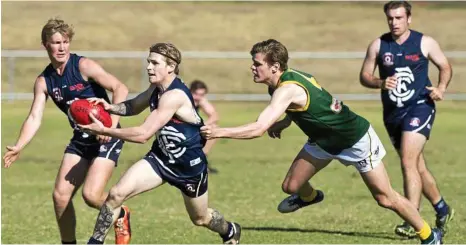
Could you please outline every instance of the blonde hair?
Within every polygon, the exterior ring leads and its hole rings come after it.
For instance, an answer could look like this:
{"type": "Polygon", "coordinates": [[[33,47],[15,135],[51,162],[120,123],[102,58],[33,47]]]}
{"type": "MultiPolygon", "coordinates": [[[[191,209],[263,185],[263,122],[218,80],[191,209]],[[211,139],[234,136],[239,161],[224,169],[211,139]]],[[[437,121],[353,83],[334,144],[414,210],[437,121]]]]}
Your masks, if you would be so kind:
{"type": "Polygon", "coordinates": [[[43,46],[51,36],[58,32],[64,36],[68,37],[70,41],[71,41],[74,35],[74,33],[73,26],[68,24],[63,20],[58,18],[53,18],[48,20],[46,24],[43,26],[41,36],[43,46]]]}
{"type": "Polygon", "coordinates": [[[169,43],[156,43],[150,47],[150,52],[158,53],[159,54],[164,56],[167,64],[170,65],[175,65],[175,71],[174,69],[175,74],[179,75],[179,65],[181,62],[182,56],[181,58],[181,53],[173,44],[169,43]]]}

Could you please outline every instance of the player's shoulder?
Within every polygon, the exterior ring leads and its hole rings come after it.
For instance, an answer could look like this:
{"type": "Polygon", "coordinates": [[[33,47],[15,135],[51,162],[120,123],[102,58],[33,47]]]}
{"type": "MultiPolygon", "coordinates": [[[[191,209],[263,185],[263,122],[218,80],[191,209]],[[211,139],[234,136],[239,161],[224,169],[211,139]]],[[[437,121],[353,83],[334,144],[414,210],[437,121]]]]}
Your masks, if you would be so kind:
{"type": "Polygon", "coordinates": [[[372,54],[377,55],[380,50],[381,43],[382,41],[381,37],[377,37],[377,38],[371,41],[368,46],[367,51],[368,54],[372,54]]]}
{"type": "Polygon", "coordinates": [[[35,84],[44,84],[45,86],[46,80],[43,74],[40,74],[40,75],[36,77],[35,84]]]}
{"type": "Polygon", "coordinates": [[[280,79],[283,84],[283,82],[292,81],[299,81],[308,78],[312,78],[313,76],[314,75],[304,72],[300,71],[295,69],[289,68],[281,75],[280,79]]]}
{"type": "Polygon", "coordinates": [[[386,42],[390,40],[391,38],[390,34],[388,33],[386,33],[372,40],[369,44],[369,49],[379,49],[382,42],[386,42]]]}
{"type": "Polygon", "coordinates": [[[75,55],[75,59],[77,59],[79,63],[78,62],[80,71],[81,70],[84,69],[88,69],[93,67],[96,66],[100,66],[96,61],[92,59],[87,57],[81,56],[74,54],[75,55]]]}
{"type": "Polygon", "coordinates": [[[433,44],[438,42],[431,36],[427,35],[424,34],[421,39],[421,43],[422,42],[425,44],[433,44]]]}
{"type": "Polygon", "coordinates": [[[165,92],[161,95],[161,100],[162,98],[165,100],[177,100],[181,99],[188,98],[186,92],[180,88],[173,88],[175,89],[171,89],[165,92]]]}
{"type": "Polygon", "coordinates": [[[37,76],[36,81],[35,79],[34,86],[35,90],[40,90],[44,92],[47,90],[47,86],[45,77],[41,74],[42,75],[37,76]]]}

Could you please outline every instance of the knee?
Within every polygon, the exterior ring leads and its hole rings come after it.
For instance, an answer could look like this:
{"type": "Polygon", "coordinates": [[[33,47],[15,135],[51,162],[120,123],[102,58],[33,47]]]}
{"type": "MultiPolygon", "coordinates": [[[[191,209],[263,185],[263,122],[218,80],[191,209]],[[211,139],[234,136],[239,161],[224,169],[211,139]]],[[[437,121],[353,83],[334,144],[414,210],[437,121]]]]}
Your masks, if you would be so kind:
{"type": "Polygon", "coordinates": [[[285,182],[282,184],[282,188],[283,192],[284,192],[291,195],[292,194],[294,194],[298,192],[300,188],[300,184],[296,181],[291,179],[289,181],[285,182]]]}
{"type": "Polygon", "coordinates": [[[122,205],[128,195],[118,188],[116,187],[112,187],[107,198],[107,204],[113,207],[116,207],[122,205]]]}
{"type": "Polygon", "coordinates": [[[418,172],[418,167],[417,158],[415,157],[407,156],[403,156],[401,159],[401,163],[403,171],[408,172],[418,172]]]}
{"type": "Polygon", "coordinates": [[[59,189],[60,188],[55,188],[52,195],[55,206],[60,207],[67,207],[72,198],[72,193],[59,189]]]}
{"type": "Polygon", "coordinates": [[[200,216],[196,215],[198,216],[191,216],[190,218],[193,224],[197,226],[208,226],[209,222],[209,220],[207,216],[200,216]]]}
{"type": "Polygon", "coordinates": [[[376,195],[374,195],[375,200],[377,201],[378,205],[384,208],[395,210],[398,204],[398,198],[401,197],[398,193],[393,190],[390,191],[386,193],[380,193],[376,195]]]}
{"type": "Polygon", "coordinates": [[[382,208],[392,209],[393,205],[392,201],[387,195],[383,194],[377,194],[379,195],[375,195],[374,197],[377,202],[379,206],[384,207],[382,208]]]}
{"type": "Polygon", "coordinates": [[[104,198],[102,197],[103,193],[98,193],[94,191],[85,190],[84,189],[82,194],[85,202],[89,207],[96,208],[100,208],[104,201],[104,198]]]}

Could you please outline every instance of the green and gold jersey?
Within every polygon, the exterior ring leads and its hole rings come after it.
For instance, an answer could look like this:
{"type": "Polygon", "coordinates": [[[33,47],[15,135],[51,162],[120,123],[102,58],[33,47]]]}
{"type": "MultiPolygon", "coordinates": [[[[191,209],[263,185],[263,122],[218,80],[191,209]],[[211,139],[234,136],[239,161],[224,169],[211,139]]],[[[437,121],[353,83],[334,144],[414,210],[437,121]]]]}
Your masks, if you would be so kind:
{"type": "MultiPolygon", "coordinates": [[[[307,94],[307,101],[305,107],[299,108],[290,106],[285,112],[309,138],[311,143],[315,143],[330,154],[338,154],[343,150],[351,147],[361,139],[367,131],[370,125],[366,119],[356,114],[340,101],[335,98],[323,88],[320,86],[312,75],[292,69],[287,69],[281,76],[277,88],[289,84],[295,84],[303,88],[307,94]]],[[[274,89],[269,89],[269,94],[273,94],[274,89]]]]}

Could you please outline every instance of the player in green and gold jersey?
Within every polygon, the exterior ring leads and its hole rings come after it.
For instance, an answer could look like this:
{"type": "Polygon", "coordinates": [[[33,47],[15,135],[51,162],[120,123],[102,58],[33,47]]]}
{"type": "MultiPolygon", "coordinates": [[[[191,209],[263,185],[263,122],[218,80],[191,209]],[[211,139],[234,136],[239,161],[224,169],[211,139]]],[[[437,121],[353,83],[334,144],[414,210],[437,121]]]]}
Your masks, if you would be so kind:
{"type": "Polygon", "coordinates": [[[293,212],[303,207],[321,202],[324,197],[323,191],[314,189],[308,181],[319,171],[328,165],[334,158],[347,166],[352,165],[356,167],[365,183],[380,206],[392,210],[408,223],[415,228],[422,243],[431,244],[441,242],[442,234],[441,230],[433,229],[423,220],[415,206],[391,187],[390,181],[382,161],[386,152],[377,135],[367,120],[351,111],[347,106],[335,98],[319,85],[313,76],[303,72],[288,68],[288,53],[286,47],[276,40],[270,39],[254,45],[251,52],[253,62],[251,69],[256,83],[262,83],[267,85],[272,98],[269,104],[262,112],[256,122],[232,128],[219,128],[213,125],[207,125],[200,129],[206,139],[221,138],[248,139],[260,137],[266,132],[273,138],[280,138],[281,132],[293,122],[307,135],[309,139],[293,162],[282,184],[282,190],[290,195],[279,204],[278,210],[283,213],[293,212]],[[282,120],[277,121],[284,112],[287,116],[282,120]]]}

